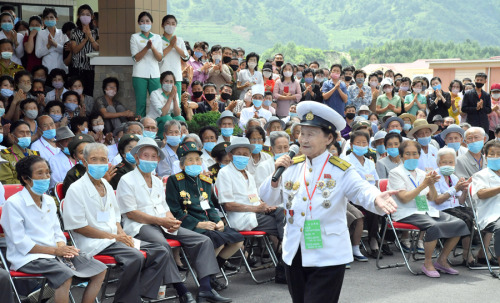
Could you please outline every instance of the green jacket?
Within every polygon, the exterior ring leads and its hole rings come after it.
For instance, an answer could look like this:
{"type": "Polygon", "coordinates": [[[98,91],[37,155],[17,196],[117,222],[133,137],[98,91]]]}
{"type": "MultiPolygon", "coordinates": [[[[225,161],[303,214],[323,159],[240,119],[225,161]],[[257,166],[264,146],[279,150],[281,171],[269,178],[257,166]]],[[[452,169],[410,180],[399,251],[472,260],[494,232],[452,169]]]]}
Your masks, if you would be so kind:
{"type": "Polygon", "coordinates": [[[63,184],[63,193],[65,197],[67,191],[72,183],[73,183],[82,177],[86,172],[86,168],[82,164],[78,163],[70,169],[64,179],[63,184]]]}
{"type": "Polygon", "coordinates": [[[122,176],[129,172],[134,170],[135,169],[135,165],[131,164],[124,159],[123,158],[122,162],[116,165],[116,173],[114,177],[109,182],[115,191],[122,176]]]}

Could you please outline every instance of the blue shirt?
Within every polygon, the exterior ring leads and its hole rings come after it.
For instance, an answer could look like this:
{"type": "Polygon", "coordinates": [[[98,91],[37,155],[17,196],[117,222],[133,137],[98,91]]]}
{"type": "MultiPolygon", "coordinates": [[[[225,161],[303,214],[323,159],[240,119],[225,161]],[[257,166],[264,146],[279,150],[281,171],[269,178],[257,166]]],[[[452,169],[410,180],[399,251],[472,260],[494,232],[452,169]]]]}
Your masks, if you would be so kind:
{"type": "MultiPolygon", "coordinates": [[[[344,113],[345,105],[344,101],[342,99],[338,90],[336,90],[328,99],[324,99],[324,103],[333,109],[343,117],[344,117],[344,113]]],[[[326,93],[328,92],[335,87],[335,84],[331,81],[333,80],[328,80],[323,83],[322,89],[322,93],[326,93]]],[[[339,87],[342,92],[347,95],[347,88],[344,82],[341,82],[339,87]]]]}

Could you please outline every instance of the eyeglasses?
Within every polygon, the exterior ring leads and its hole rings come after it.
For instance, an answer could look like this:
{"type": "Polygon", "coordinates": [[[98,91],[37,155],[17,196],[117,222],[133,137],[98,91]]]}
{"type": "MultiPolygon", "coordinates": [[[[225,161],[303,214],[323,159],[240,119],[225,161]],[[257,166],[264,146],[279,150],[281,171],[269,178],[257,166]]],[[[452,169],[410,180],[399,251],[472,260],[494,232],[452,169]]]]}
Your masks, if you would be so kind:
{"type": "Polygon", "coordinates": [[[257,138],[259,139],[252,139],[248,140],[251,141],[249,142],[253,144],[265,142],[264,141],[262,138],[257,138]]]}

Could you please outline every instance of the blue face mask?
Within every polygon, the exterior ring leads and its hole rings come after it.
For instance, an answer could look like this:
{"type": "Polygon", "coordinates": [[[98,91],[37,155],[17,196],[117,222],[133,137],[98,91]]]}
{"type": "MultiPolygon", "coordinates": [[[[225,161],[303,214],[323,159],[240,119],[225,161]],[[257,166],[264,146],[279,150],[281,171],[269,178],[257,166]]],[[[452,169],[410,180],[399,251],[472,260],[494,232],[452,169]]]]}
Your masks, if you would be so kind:
{"type": "Polygon", "coordinates": [[[442,166],[439,168],[442,175],[445,176],[449,176],[455,172],[455,167],[453,166],[442,166]]]}
{"type": "Polygon", "coordinates": [[[78,108],[78,104],[72,103],[66,103],[64,104],[66,109],[71,112],[73,112],[78,108]]]}
{"type": "Polygon", "coordinates": [[[217,144],[214,142],[205,142],[204,145],[204,149],[209,152],[211,152],[215,146],[217,144]]]}
{"type": "Polygon", "coordinates": [[[368,120],[368,115],[362,114],[364,115],[359,115],[362,117],[366,120],[368,120]]]}
{"type": "Polygon", "coordinates": [[[31,137],[19,137],[21,138],[16,138],[18,139],[18,143],[17,144],[23,149],[24,149],[30,146],[31,142],[31,137]]]}
{"type": "Polygon", "coordinates": [[[155,161],[140,160],[138,166],[141,171],[145,173],[149,173],[153,172],[156,168],[159,162],[155,161]]]}
{"type": "Polygon", "coordinates": [[[3,142],[3,138],[4,138],[3,134],[0,134],[0,142],[3,142]]]}
{"type": "Polygon", "coordinates": [[[399,154],[399,149],[397,148],[387,148],[387,153],[392,157],[397,157],[399,154]]]}
{"type": "Polygon", "coordinates": [[[432,87],[434,90],[441,90],[441,84],[439,84],[432,87]]]}
{"type": "Polygon", "coordinates": [[[126,158],[126,161],[132,164],[136,164],[136,160],[135,160],[134,156],[132,156],[130,152],[127,152],[126,155],[125,160],[126,158]]]}
{"type": "Polygon", "coordinates": [[[53,120],[54,122],[58,122],[62,119],[62,115],[57,115],[51,114],[49,115],[53,120]]]}
{"type": "Polygon", "coordinates": [[[298,114],[297,113],[293,113],[291,112],[289,113],[290,117],[298,117],[298,114]]]}
{"type": "Polygon", "coordinates": [[[431,141],[431,137],[430,136],[428,137],[418,138],[417,141],[419,143],[423,146],[428,146],[431,141]]]}
{"type": "Polygon", "coordinates": [[[234,129],[235,128],[221,128],[221,133],[223,137],[229,137],[233,135],[234,129]]]}
{"type": "Polygon", "coordinates": [[[181,137],[179,136],[167,136],[166,143],[171,146],[177,146],[179,145],[181,141],[181,137]]]}
{"type": "Polygon", "coordinates": [[[404,128],[405,131],[409,131],[412,127],[412,125],[410,124],[405,123],[403,128],[404,128]]]}
{"type": "Polygon", "coordinates": [[[397,129],[393,129],[388,132],[390,133],[395,133],[400,134],[401,132],[401,130],[397,129]]]}
{"type": "Polygon", "coordinates": [[[272,101],[270,100],[264,100],[263,104],[266,106],[271,106],[272,105],[272,101]]]}
{"type": "Polygon", "coordinates": [[[261,107],[263,102],[264,101],[260,100],[253,99],[252,101],[253,105],[257,108],[261,107]]]}
{"type": "Polygon", "coordinates": [[[366,154],[368,151],[368,146],[363,147],[355,145],[353,145],[352,151],[358,156],[362,156],[366,154]]]}
{"type": "Polygon", "coordinates": [[[274,155],[274,159],[276,160],[282,156],[286,154],[287,153],[279,153],[274,155]]]}
{"type": "Polygon", "coordinates": [[[235,167],[239,170],[243,170],[246,168],[249,161],[249,157],[243,156],[234,155],[233,158],[233,163],[235,167]]]}
{"type": "Polygon", "coordinates": [[[181,142],[185,139],[186,135],[181,135],[181,142]]]}
{"type": "Polygon", "coordinates": [[[56,26],[57,22],[56,20],[44,20],[44,22],[45,26],[49,27],[53,27],[56,26]]]}
{"type": "Polygon", "coordinates": [[[253,144],[254,148],[255,147],[253,151],[252,152],[253,154],[257,154],[260,153],[263,147],[263,145],[261,144],[253,144]]]}
{"type": "Polygon", "coordinates": [[[220,167],[220,168],[224,168],[223,167],[227,166],[227,164],[222,164],[221,162],[220,167]]]}
{"type": "Polygon", "coordinates": [[[50,140],[54,138],[55,138],[56,134],[56,129],[51,129],[43,131],[43,137],[46,139],[50,140]]]}
{"type": "Polygon", "coordinates": [[[308,77],[304,78],[305,83],[309,83],[308,84],[312,83],[314,79],[311,77],[308,77]]]}
{"type": "Polygon", "coordinates": [[[62,152],[68,156],[70,156],[70,153],[68,147],[64,147],[62,151],[64,151],[62,152]]]}
{"type": "Polygon", "coordinates": [[[195,57],[199,59],[200,58],[203,56],[203,53],[198,51],[195,51],[194,54],[195,57]]]}
{"type": "Polygon", "coordinates": [[[454,149],[456,151],[458,151],[461,145],[460,142],[455,142],[453,143],[449,143],[448,142],[447,147],[454,149]]]}
{"type": "Polygon", "coordinates": [[[37,195],[40,196],[44,194],[49,188],[50,182],[50,178],[46,179],[31,179],[33,180],[33,184],[31,188],[31,191],[37,195]]]}
{"type": "Polygon", "coordinates": [[[88,134],[88,128],[86,128],[81,132],[84,134],[88,134]]]}
{"type": "Polygon", "coordinates": [[[383,145],[377,145],[376,147],[376,151],[380,154],[382,154],[386,152],[385,146],[383,145]]]}
{"type": "Polygon", "coordinates": [[[404,166],[408,171],[412,171],[416,169],[418,166],[418,159],[409,159],[404,161],[404,166]]]}
{"type": "Polygon", "coordinates": [[[14,91],[9,89],[3,88],[0,91],[1,95],[8,98],[8,97],[12,96],[14,92],[12,92],[14,91]]]}
{"type": "Polygon", "coordinates": [[[14,28],[14,24],[13,24],[9,22],[4,22],[2,23],[1,24],[1,28],[6,31],[10,31],[14,28]]]}
{"type": "Polygon", "coordinates": [[[144,132],[143,130],[143,136],[146,137],[154,139],[156,138],[156,132],[150,131],[145,130],[144,132]]]}
{"type": "Polygon", "coordinates": [[[202,170],[202,166],[200,165],[189,165],[185,167],[185,170],[186,174],[192,177],[196,177],[201,174],[202,170]]]}
{"type": "Polygon", "coordinates": [[[83,164],[82,160],[79,160],[78,163],[79,164],[83,166],[83,164]]]}
{"type": "Polygon", "coordinates": [[[484,141],[480,140],[480,141],[473,142],[469,144],[467,144],[469,150],[473,153],[479,153],[483,147],[484,145],[484,141]]]}
{"type": "Polygon", "coordinates": [[[487,167],[494,171],[496,171],[500,170],[500,158],[487,158],[487,167]]]}
{"type": "Polygon", "coordinates": [[[109,169],[108,164],[88,164],[88,172],[91,177],[96,180],[100,180],[105,175],[108,170],[109,169]]]}
{"type": "Polygon", "coordinates": [[[5,108],[0,108],[0,117],[4,116],[5,112],[5,108]]]}
{"type": "Polygon", "coordinates": [[[137,134],[135,134],[136,138],[137,136],[139,140],[143,138],[143,135],[137,134]]]}

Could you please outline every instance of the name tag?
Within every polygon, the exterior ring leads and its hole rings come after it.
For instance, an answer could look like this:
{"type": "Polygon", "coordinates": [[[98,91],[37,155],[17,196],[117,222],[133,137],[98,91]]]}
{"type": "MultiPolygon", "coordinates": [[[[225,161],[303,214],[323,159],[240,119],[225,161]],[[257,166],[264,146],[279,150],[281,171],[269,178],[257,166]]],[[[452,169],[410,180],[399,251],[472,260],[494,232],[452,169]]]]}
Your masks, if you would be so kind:
{"type": "Polygon", "coordinates": [[[250,202],[254,204],[259,203],[260,203],[260,200],[258,196],[256,195],[258,194],[250,194],[252,195],[248,195],[250,202]]]}
{"type": "Polygon", "coordinates": [[[146,40],[140,40],[141,43],[146,43],[146,40]]]}
{"type": "Polygon", "coordinates": [[[306,249],[314,249],[323,248],[322,238],[321,231],[320,220],[307,220],[305,221],[304,230],[304,236],[306,249]]]}
{"type": "Polygon", "coordinates": [[[210,207],[208,200],[205,199],[200,201],[200,206],[201,206],[203,210],[207,210],[211,208],[210,207]]]}
{"type": "Polygon", "coordinates": [[[417,209],[419,211],[429,211],[429,208],[427,200],[425,196],[424,195],[420,195],[415,198],[417,209]]]}
{"type": "Polygon", "coordinates": [[[97,221],[100,223],[105,223],[109,221],[110,216],[110,212],[108,211],[97,211],[97,221]]]}
{"type": "Polygon", "coordinates": [[[366,181],[372,182],[370,181],[375,181],[374,175],[370,174],[367,174],[365,175],[366,181]]]}

